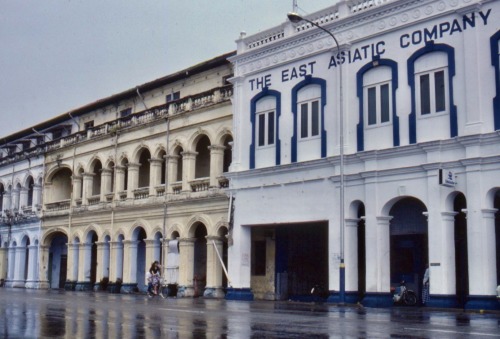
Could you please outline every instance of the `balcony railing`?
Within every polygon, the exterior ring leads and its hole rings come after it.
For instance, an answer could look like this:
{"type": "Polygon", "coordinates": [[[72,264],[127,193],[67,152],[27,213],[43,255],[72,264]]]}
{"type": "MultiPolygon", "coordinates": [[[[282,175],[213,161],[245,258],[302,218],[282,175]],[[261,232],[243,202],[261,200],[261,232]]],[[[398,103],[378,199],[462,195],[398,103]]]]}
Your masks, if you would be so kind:
{"type": "Polygon", "coordinates": [[[45,206],[47,211],[55,211],[68,210],[70,207],[70,199],[66,199],[68,200],[57,201],[59,202],[46,203],[45,206]]]}
{"type": "Polygon", "coordinates": [[[145,199],[149,197],[149,187],[144,187],[142,188],[135,189],[133,192],[135,201],[136,200],[143,199],[145,199]]]}
{"type": "Polygon", "coordinates": [[[88,205],[96,205],[100,203],[100,195],[95,195],[88,198],[88,205]]]}
{"type": "Polygon", "coordinates": [[[183,182],[179,181],[171,184],[171,186],[173,194],[180,194],[182,190],[182,183],[183,182]]]}
{"type": "Polygon", "coordinates": [[[5,165],[14,162],[37,156],[43,153],[57,150],[66,147],[90,140],[122,132],[126,129],[141,125],[148,124],[163,119],[171,114],[178,114],[227,101],[229,101],[233,93],[233,85],[225,85],[191,96],[184,97],[180,99],[139,112],[94,127],[88,130],[77,132],[59,139],[40,144],[34,147],[10,154],[0,159],[0,165],[5,165]]]}
{"type": "Polygon", "coordinates": [[[163,185],[159,186],[156,186],[155,189],[157,198],[158,197],[164,196],[165,194],[165,186],[163,185]]]}
{"type": "Polygon", "coordinates": [[[196,179],[189,182],[190,185],[193,192],[197,192],[209,190],[210,180],[209,178],[199,178],[201,179],[196,179]]]}

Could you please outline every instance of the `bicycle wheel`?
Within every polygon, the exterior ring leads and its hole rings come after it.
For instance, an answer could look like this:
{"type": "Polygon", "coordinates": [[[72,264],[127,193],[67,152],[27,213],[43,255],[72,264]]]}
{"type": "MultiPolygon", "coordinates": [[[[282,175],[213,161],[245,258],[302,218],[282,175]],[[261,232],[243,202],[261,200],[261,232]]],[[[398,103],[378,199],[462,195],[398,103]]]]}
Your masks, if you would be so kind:
{"type": "Polygon", "coordinates": [[[405,298],[404,298],[406,306],[407,305],[412,306],[416,305],[417,301],[417,299],[416,294],[412,291],[407,291],[406,295],[405,293],[405,298]]]}

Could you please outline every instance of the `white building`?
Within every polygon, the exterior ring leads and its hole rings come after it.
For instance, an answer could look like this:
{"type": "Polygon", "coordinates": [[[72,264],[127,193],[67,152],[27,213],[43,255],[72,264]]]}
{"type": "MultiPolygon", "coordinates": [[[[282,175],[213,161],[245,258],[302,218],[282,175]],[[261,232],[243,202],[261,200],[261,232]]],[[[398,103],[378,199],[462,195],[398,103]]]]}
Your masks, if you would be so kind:
{"type": "Polygon", "coordinates": [[[107,289],[114,292],[147,291],[145,276],[154,260],[161,262],[172,294],[182,297],[204,296],[211,298],[224,298],[227,280],[223,272],[223,261],[227,262],[228,202],[227,190],[228,180],[225,176],[231,162],[232,128],[231,98],[233,85],[226,81],[232,76],[232,65],[227,59],[234,51],[210,59],[188,68],[88,104],[28,129],[3,138],[4,144],[0,145],[0,277],[8,287],[61,288],[83,291],[107,289]]]}
{"type": "Polygon", "coordinates": [[[443,307],[498,308],[495,289],[500,282],[500,231],[498,211],[500,204],[500,74],[499,38],[500,2],[471,0],[421,1],[399,0],[395,1],[369,0],[363,1],[338,1],[336,5],[304,17],[332,33],[335,38],[306,21],[296,24],[289,21],[252,36],[241,36],[237,43],[237,55],[231,58],[234,65],[234,145],[230,179],[235,206],[229,251],[229,274],[232,284],[228,299],[310,299],[311,288],[317,285],[328,291],[327,301],[361,302],[368,306],[392,305],[391,291],[402,279],[420,294],[426,263],[430,265],[430,305],[443,307]]]}

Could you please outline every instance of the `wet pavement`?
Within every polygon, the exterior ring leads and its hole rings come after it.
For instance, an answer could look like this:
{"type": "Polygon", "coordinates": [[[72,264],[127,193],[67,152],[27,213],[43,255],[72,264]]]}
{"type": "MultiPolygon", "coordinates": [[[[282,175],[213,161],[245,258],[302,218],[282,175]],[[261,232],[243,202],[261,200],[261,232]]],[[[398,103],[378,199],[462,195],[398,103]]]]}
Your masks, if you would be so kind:
{"type": "Polygon", "coordinates": [[[204,299],[150,298],[141,294],[127,295],[102,292],[78,292],[16,289],[0,288],[0,338],[222,338],[454,338],[500,338],[500,313],[465,312],[457,310],[430,310],[423,308],[400,307],[388,309],[379,309],[316,303],[208,300],[204,299]]]}

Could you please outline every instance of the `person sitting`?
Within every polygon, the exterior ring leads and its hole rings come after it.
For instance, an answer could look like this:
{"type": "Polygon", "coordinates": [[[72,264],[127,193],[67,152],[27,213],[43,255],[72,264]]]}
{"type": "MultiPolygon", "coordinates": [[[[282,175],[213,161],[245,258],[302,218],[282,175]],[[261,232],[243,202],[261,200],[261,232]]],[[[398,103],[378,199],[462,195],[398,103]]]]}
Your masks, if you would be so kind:
{"type": "Polygon", "coordinates": [[[160,281],[161,266],[158,261],[154,261],[151,266],[149,272],[151,275],[151,281],[153,288],[153,294],[158,295],[158,292],[160,281]]]}

